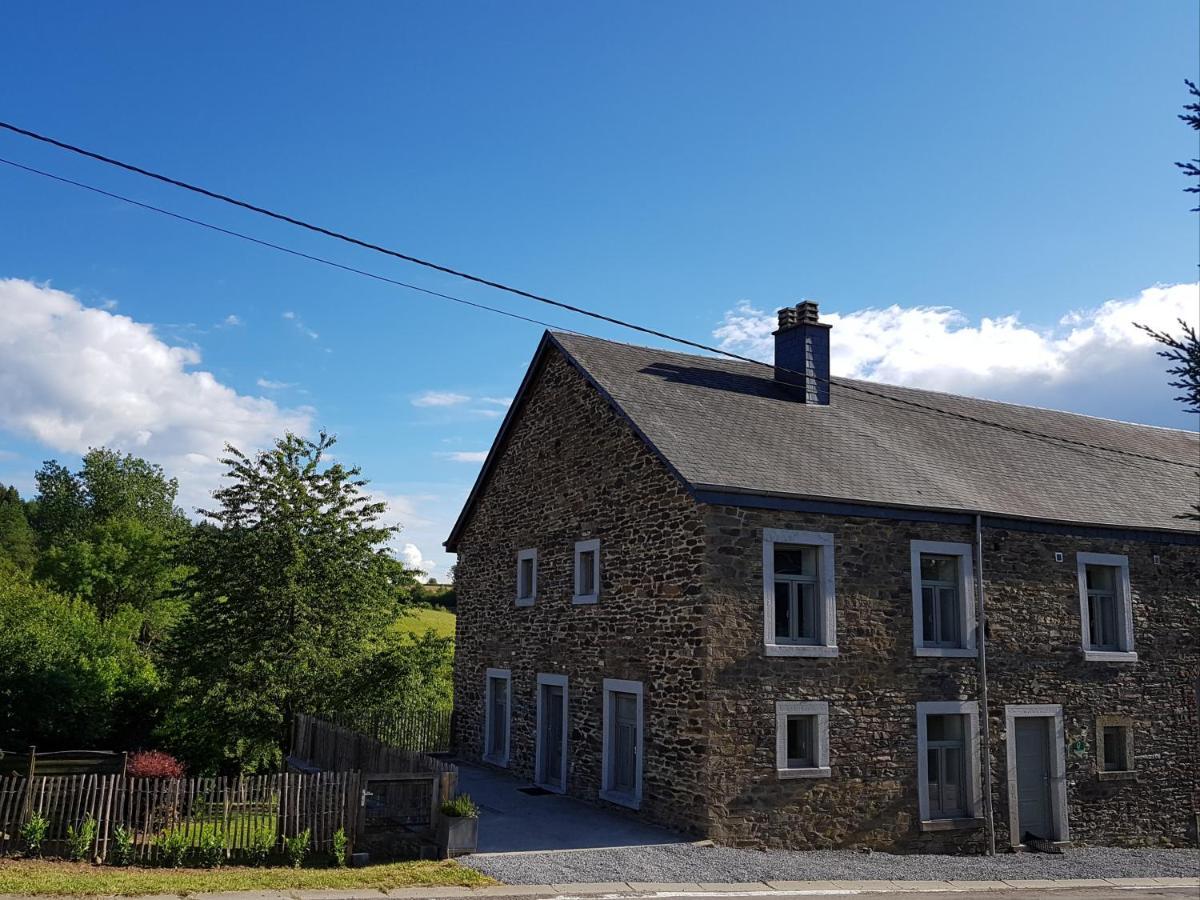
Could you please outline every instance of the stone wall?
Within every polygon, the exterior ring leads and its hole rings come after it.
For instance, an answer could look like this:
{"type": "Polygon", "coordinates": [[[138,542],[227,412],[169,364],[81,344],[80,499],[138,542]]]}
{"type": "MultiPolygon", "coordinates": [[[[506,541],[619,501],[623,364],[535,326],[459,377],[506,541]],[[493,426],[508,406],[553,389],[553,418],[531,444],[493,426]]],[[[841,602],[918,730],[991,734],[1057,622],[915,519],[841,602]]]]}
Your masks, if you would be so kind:
{"type": "MultiPolygon", "coordinates": [[[[795,848],[868,847],[905,851],[978,850],[984,843],[984,830],[921,832],[917,814],[916,702],[979,699],[976,659],[914,657],[909,541],[932,540],[974,543],[974,528],[956,525],[707,506],[706,620],[708,633],[705,696],[711,748],[706,770],[711,838],[730,844],[795,848]],[[762,529],[769,527],[834,533],[839,656],[827,659],[764,656],[762,645],[762,529]],[[775,700],[822,700],[830,702],[830,779],[780,780],[775,771],[775,700]]],[[[1198,765],[1197,680],[1200,670],[1197,635],[1196,547],[1008,530],[985,529],[983,554],[989,621],[989,706],[997,845],[1008,847],[1005,704],[1062,704],[1069,752],[1066,761],[1071,839],[1099,845],[1194,844],[1198,765]],[[1075,551],[1125,554],[1129,557],[1137,664],[1084,662],[1081,653],[1075,551]],[[1136,781],[1102,782],[1096,776],[1095,718],[1102,715],[1125,715],[1133,719],[1136,781]]]]}
{"type": "Polygon", "coordinates": [[[455,672],[455,744],[464,757],[481,757],[486,668],[504,668],[512,671],[513,710],[509,769],[524,778],[533,778],[537,673],[565,674],[568,678],[568,793],[595,801],[600,787],[603,678],[643,681],[645,734],[642,815],[680,829],[696,829],[704,814],[701,772],[704,724],[700,716],[702,614],[699,587],[703,556],[703,524],[698,507],[639,438],[557,350],[551,350],[528,390],[525,408],[510,433],[507,447],[464,530],[459,547],[456,585],[458,601],[455,672]],[[574,543],[596,537],[601,538],[601,595],[596,605],[572,605],[574,543]],[[517,551],[528,548],[538,550],[537,599],[532,607],[515,606],[517,551]]]}

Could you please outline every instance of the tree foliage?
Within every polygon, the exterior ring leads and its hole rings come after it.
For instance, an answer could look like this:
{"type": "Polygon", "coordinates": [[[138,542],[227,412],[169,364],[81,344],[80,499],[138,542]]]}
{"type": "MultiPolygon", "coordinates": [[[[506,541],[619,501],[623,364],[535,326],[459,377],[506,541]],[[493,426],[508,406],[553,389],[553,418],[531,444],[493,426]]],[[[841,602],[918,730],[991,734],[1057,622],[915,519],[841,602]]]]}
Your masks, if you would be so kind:
{"type": "Polygon", "coordinates": [[[208,521],[194,530],[185,557],[192,571],[184,584],[192,606],[177,631],[174,652],[179,692],[162,734],[200,769],[266,768],[277,764],[295,712],[334,710],[346,704],[355,669],[373,654],[372,639],[384,632],[414,588],[415,579],[384,547],[396,529],[378,523],[385,507],[366,496],[360,470],[326,460],[335,439],[323,433],[315,442],[288,433],[271,449],[249,458],[232,446],[223,462],[229,483],[213,494],[219,506],[202,512],[208,521]]]}
{"type": "Polygon", "coordinates": [[[5,487],[0,484],[0,562],[5,562],[20,571],[28,573],[33,569],[37,559],[36,536],[27,519],[26,507],[15,487],[5,487]]]}
{"type": "MultiPolygon", "coordinates": [[[[1194,82],[1185,79],[1185,84],[1188,88],[1193,101],[1184,106],[1185,113],[1179,115],[1180,119],[1189,125],[1193,130],[1200,131],[1200,90],[1194,82]]],[[[1185,177],[1196,178],[1198,183],[1184,189],[1189,193],[1200,194],[1200,159],[1194,159],[1174,164],[1181,169],[1185,177]]],[[[1198,205],[1192,212],[1200,212],[1200,205],[1198,205]]]]}

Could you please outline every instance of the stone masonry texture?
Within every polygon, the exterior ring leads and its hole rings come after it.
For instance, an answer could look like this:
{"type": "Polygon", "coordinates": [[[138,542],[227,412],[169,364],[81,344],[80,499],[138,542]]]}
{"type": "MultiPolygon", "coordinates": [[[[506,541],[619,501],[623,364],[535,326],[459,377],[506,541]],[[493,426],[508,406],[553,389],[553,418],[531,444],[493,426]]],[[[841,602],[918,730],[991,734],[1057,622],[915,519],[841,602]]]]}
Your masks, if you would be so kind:
{"type": "MultiPolygon", "coordinates": [[[[537,673],[569,677],[568,794],[599,802],[603,678],[630,679],[644,684],[643,794],[639,815],[658,823],[735,846],[808,849],[869,847],[899,852],[980,851],[985,830],[921,831],[917,809],[916,703],[941,700],[979,700],[979,671],[976,659],[914,657],[909,542],[923,540],[975,543],[974,527],[897,519],[792,512],[697,503],[610,403],[556,350],[535,373],[488,484],[478,498],[458,542],[455,746],[465,758],[481,758],[486,668],[511,669],[513,694],[510,771],[533,778],[537,673]],[[764,527],[833,533],[838,655],[831,658],[766,657],[763,652],[762,539],[764,527]],[[775,703],[783,699],[829,702],[830,778],[780,780],[775,769],[775,703]],[[572,606],[574,542],[601,539],[601,595],[596,605],[572,606]],[[515,606],[517,551],[538,550],[538,592],[533,607],[515,606]]],[[[988,609],[989,751],[997,847],[1010,845],[1005,705],[1060,704],[1064,719],[1068,824],[1071,840],[1087,844],[1195,846],[1200,774],[1200,600],[1197,547],[1144,539],[984,527],[984,583],[988,609]],[[1133,599],[1136,663],[1088,662],[1081,654],[1076,552],[1127,555],[1133,599]],[[1102,780],[1097,776],[1096,720],[1104,715],[1132,721],[1135,780],[1102,780]]]]}

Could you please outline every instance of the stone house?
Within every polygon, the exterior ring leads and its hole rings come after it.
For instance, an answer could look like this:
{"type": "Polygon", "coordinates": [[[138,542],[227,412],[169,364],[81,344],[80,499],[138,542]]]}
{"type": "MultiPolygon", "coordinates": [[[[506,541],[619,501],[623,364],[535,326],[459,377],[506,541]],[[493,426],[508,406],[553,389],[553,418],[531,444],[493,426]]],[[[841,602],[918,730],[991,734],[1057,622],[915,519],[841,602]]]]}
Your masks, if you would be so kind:
{"type": "Polygon", "coordinates": [[[1196,499],[1197,434],[829,376],[829,328],[808,303],[780,311],[775,368],[547,332],[446,546],[458,554],[454,737],[458,751],[553,791],[634,810],[648,820],[728,844],[764,847],[974,851],[1019,846],[1026,837],[1109,845],[1194,845],[1200,789],[1200,602],[1197,523],[1179,518],[1196,499]]]}

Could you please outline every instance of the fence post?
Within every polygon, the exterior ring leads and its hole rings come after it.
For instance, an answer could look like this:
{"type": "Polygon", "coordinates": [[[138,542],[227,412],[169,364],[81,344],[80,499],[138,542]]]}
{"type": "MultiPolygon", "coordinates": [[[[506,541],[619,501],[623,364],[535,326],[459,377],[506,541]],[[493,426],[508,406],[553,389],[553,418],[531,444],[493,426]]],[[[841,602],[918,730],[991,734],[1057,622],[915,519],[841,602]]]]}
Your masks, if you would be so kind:
{"type": "Polygon", "coordinates": [[[32,811],[36,753],[36,745],[30,745],[29,750],[29,757],[26,793],[20,825],[29,820],[32,811]]]}

